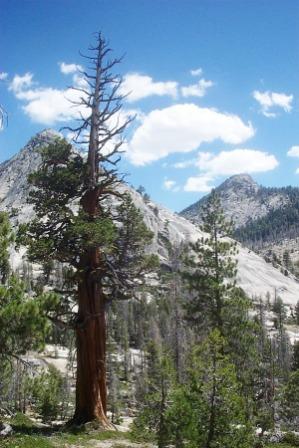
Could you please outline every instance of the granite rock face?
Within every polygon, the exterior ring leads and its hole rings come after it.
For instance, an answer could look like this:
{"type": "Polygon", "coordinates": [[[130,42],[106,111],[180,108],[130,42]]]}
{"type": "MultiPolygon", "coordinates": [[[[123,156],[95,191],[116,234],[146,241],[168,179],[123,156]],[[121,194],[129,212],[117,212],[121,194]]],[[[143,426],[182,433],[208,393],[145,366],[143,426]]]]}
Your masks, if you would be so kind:
{"type": "MultiPolygon", "coordinates": [[[[251,221],[266,215],[271,209],[275,209],[287,204],[289,200],[288,196],[282,191],[280,193],[279,189],[268,189],[257,184],[249,174],[239,174],[231,177],[224,181],[216,190],[219,195],[222,206],[227,217],[233,219],[236,227],[242,227],[251,221]]],[[[180,214],[194,223],[201,223],[201,218],[202,208],[206,201],[207,196],[183,210],[180,214]]]]}
{"type": "Polygon", "coordinates": [[[41,158],[38,151],[43,145],[47,145],[56,138],[62,136],[54,130],[44,130],[33,137],[22,150],[9,160],[1,164],[0,165],[0,210],[5,210],[11,215],[12,210],[15,210],[19,221],[23,222],[30,218],[33,214],[32,207],[26,203],[29,189],[27,178],[29,174],[35,171],[40,164],[41,158]]]}
{"type": "MultiPolygon", "coordinates": [[[[29,188],[27,180],[28,174],[35,170],[39,166],[40,158],[38,150],[41,146],[49,143],[59,135],[56,131],[46,130],[34,136],[21,151],[9,160],[0,165],[0,209],[10,212],[15,209],[14,223],[25,222],[32,218],[34,213],[31,206],[26,203],[29,188]]],[[[183,216],[174,213],[162,206],[146,199],[132,188],[125,185],[122,188],[130,192],[136,206],[142,211],[146,225],[151,229],[154,235],[153,241],[148,250],[159,255],[162,264],[169,265],[169,242],[174,246],[197,240],[204,236],[199,227],[188,220],[183,216]]],[[[238,244],[239,253],[237,256],[239,261],[238,278],[238,283],[250,297],[265,297],[268,292],[273,298],[275,294],[279,294],[286,304],[293,305],[297,302],[299,295],[299,283],[291,276],[287,277],[262,258],[238,244]]],[[[239,205],[240,190],[242,190],[242,196],[247,197],[249,202],[254,202],[254,198],[260,187],[246,174],[228,179],[224,191],[224,196],[229,191],[235,193],[235,211],[239,205]]],[[[17,253],[12,254],[14,267],[21,263],[24,249],[17,253]]],[[[246,208],[244,205],[244,216],[246,208]]]]}

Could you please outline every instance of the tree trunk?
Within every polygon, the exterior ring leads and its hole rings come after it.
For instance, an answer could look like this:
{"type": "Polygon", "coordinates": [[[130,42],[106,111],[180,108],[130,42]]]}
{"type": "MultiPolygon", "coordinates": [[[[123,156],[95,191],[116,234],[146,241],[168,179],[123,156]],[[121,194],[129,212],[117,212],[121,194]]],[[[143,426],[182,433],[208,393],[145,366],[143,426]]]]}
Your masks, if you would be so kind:
{"type": "Polygon", "coordinates": [[[76,408],[73,420],[75,424],[81,424],[89,421],[96,420],[105,428],[112,427],[106,416],[107,406],[106,371],[106,329],[105,298],[102,292],[94,274],[94,263],[90,264],[91,260],[98,262],[98,251],[93,249],[92,253],[88,254],[82,268],[82,272],[78,286],[78,316],[76,332],[77,340],[77,372],[76,395],[76,408]]]}
{"type": "Polygon", "coordinates": [[[209,417],[208,430],[207,441],[205,447],[206,448],[210,448],[214,438],[215,428],[216,411],[215,407],[216,391],[216,355],[217,354],[213,353],[213,375],[212,390],[212,394],[210,398],[210,404],[209,417]]]}

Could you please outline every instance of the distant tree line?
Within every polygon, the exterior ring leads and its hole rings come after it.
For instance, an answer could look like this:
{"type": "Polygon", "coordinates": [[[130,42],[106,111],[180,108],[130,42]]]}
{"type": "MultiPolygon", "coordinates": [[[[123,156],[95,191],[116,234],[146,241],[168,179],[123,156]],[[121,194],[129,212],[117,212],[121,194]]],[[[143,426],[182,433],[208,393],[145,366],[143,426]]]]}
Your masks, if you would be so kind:
{"type": "Polygon", "coordinates": [[[299,237],[299,189],[294,187],[285,187],[283,188],[262,188],[258,194],[265,201],[274,194],[280,194],[287,199],[287,203],[276,209],[270,209],[268,213],[263,217],[251,221],[245,225],[235,230],[234,237],[239,241],[252,248],[259,248],[268,243],[280,241],[285,238],[292,239],[299,237]]]}

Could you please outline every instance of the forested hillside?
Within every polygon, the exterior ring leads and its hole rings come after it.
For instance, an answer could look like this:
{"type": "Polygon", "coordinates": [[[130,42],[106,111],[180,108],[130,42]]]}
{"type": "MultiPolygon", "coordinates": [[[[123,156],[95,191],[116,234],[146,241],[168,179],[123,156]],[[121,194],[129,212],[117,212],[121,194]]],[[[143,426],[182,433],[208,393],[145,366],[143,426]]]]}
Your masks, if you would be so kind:
{"type": "Polygon", "coordinates": [[[258,196],[261,201],[266,201],[271,196],[279,194],[288,199],[286,204],[283,204],[276,208],[270,209],[266,215],[247,222],[246,225],[236,228],[235,237],[249,247],[255,248],[259,248],[268,243],[276,243],[285,239],[293,239],[299,237],[299,188],[294,187],[272,188],[266,188],[264,187],[260,189],[258,196]]]}
{"type": "MultiPolygon", "coordinates": [[[[245,246],[257,252],[266,259],[274,262],[274,266],[284,268],[297,274],[296,264],[299,258],[298,246],[299,228],[298,222],[299,210],[299,188],[290,186],[277,188],[259,186],[249,175],[240,174],[233,176],[217,187],[216,191],[219,195],[226,217],[233,220],[235,227],[234,238],[239,241],[245,246]],[[290,263],[285,264],[284,258],[290,258],[290,263]]],[[[182,211],[181,215],[196,224],[201,222],[202,211],[208,195],[182,211]]]]}

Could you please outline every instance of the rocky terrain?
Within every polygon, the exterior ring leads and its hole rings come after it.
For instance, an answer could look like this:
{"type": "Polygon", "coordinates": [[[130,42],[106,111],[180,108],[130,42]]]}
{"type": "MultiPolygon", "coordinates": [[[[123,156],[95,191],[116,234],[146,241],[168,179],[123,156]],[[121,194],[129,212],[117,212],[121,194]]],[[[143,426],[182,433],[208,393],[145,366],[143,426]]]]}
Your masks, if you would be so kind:
{"type": "MultiPolygon", "coordinates": [[[[247,174],[240,174],[229,178],[215,189],[219,195],[223,209],[227,217],[233,220],[236,229],[235,238],[246,246],[265,257],[270,257],[274,254],[278,259],[282,260],[284,251],[288,251],[293,263],[299,260],[299,187],[267,188],[259,185],[247,174]]],[[[208,196],[205,196],[184,210],[179,214],[194,223],[200,224],[203,207],[208,196]]]]}
{"type": "MultiPolygon", "coordinates": [[[[290,200],[286,193],[281,189],[268,189],[257,184],[249,174],[239,174],[231,177],[224,181],[216,190],[220,197],[221,203],[227,217],[233,219],[234,223],[237,228],[244,226],[250,222],[267,215],[270,210],[279,208],[288,204],[290,200]]],[[[197,202],[191,205],[182,211],[180,215],[195,223],[200,223],[200,219],[202,208],[206,201],[207,195],[197,202]]]]}
{"type": "MultiPolygon", "coordinates": [[[[33,214],[32,208],[25,202],[28,191],[27,177],[30,172],[34,171],[40,162],[40,157],[37,150],[58,136],[57,132],[46,130],[34,136],[21,151],[11,159],[0,165],[0,209],[8,211],[12,215],[14,223],[27,221],[33,214]]],[[[285,303],[294,306],[299,298],[299,284],[293,276],[286,276],[253,252],[239,244],[239,251],[238,258],[239,262],[238,283],[250,297],[266,296],[268,292],[273,298],[276,294],[280,295],[285,303]]],[[[169,241],[174,245],[198,239],[203,235],[199,228],[184,217],[189,215],[185,212],[183,217],[173,213],[162,206],[147,200],[134,190],[126,186],[129,190],[137,207],[142,210],[146,224],[154,233],[153,242],[149,250],[159,255],[162,263],[168,263],[168,249],[167,245],[169,241]]],[[[249,176],[235,176],[227,181],[226,186],[229,186],[229,190],[222,185],[223,195],[227,195],[227,191],[235,191],[234,213],[237,213],[237,208],[241,201],[237,198],[238,184],[242,183],[242,194],[248,196],[248,203],[252,203],[252,209],[257,206],[253,198],[259,188],[249,176]]],[[[23,251],[12,254],[15,268],[22,262],[23,251]]],[[[279,200],[279,196],[271,198],[272,204],[279,200]]],[[[242,204],[243,216],[245,216],[246,207],[242,204]]]]}

